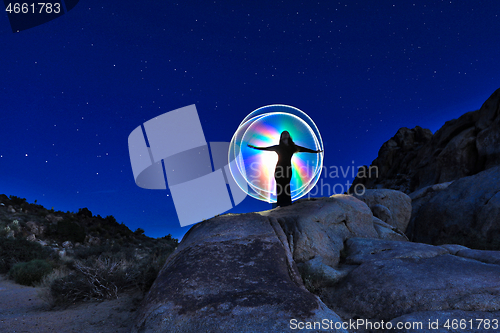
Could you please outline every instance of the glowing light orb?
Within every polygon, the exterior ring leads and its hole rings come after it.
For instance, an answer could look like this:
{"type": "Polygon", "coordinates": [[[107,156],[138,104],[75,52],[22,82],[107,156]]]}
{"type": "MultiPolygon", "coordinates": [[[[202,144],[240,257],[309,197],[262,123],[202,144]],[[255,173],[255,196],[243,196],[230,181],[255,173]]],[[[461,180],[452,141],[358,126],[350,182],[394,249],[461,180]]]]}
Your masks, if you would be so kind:
{"type": "MultiPolygon", "coordinates": [[[[231,141],[229,151],[229,165],[231,173],[239,187],[249,195],[257,199],[268,202],[276,202],[276,186],[274,174],[278,156],[275,151],[262,151],[248,147],[249,144],[258,147],[267,147],[279,144],[280,135],[282,131],[288,131],[296,145],[315,150],[323,150],[323,144],[319,131],[310,117],[302,111],[294,107],[285,105],[270,105],[259,108],[248,115],[240,124],[231,141]]],[[[296,200],[308,193],[316,184],[320,176],[323,163],[323,153],[309,153],[302,152],[293,154],[292,161],[292,176],[290,187],[292,200],[296,200]]]]}

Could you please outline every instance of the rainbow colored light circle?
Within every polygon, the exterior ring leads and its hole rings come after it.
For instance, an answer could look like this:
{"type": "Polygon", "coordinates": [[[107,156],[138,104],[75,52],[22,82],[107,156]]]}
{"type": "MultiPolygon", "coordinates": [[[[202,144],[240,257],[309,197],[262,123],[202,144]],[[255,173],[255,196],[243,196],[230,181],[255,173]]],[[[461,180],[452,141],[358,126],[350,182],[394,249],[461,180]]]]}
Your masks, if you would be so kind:
{"type": "MultiPolygon", "coordinates": [[[[272,203],[276,202],[276,186],[274,176],[278,155],[272,151],[263,151],[250,148],[247,146],[265,147],[278,145],[280,137],[282,131],[288,131],[295,144],[314,150],[323,150],[323,143],[318,129],[310,117],[302,111],[294,107],[286,105],[268,105],[255,110],[246,117],[239,126],[232,138],[229,150],[229,165],[231,173],[239,187],[249,195],[257,199],[272,203]]],[[[320,176],[323,163],[323,153],[301,153],[293,154],[292,161],[292,168],[293,172],[290,185],[292,200],[297,200],[309,192],[316,184],[320,176]]]]}

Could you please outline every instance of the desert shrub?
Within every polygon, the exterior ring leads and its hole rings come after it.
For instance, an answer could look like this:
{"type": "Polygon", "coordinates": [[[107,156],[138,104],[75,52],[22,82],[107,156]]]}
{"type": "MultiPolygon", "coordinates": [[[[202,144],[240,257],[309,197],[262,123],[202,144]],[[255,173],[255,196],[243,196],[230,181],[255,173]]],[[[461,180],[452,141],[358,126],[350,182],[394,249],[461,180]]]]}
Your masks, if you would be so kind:
{"type": "Polygon", "coordinates": [[[9,202],[9,198],[4,194],[0,194],[0,203],[8,204],[7,203],[9,202]]]}
{"type": "Polygon", "coordinates": [[[161,243],[156,243],[151,247],[147,247],[147,255],[140,260],[137,264],[137,270],[141,273],[136,283],[139,289],[145,292],[149,291],[153,283],[156,279],[160,271],[168,258],[174,250],[174,248],[171,242],[165,242],[161,243]]]}
{"type": "Polygon", "coordinates": [[[75,243],[78,242],[83,243],[85,239],[86,234],[84,228],[77,223],[65,219],[57,223],[57,233],[58,237],[64,240],[69,240],[75,243]]]}
{"type": "Polygon", "coordinates": [[[9,198],[11,202],[12,205],[15,205],[20,206],[25,203],[26,203],[26,199],[25,198],[21,198],[16,196],[10,195],[9,198]]]}
{"type": "Polygon", "coordinates": [[[132,235],[134,233],[122,222],[118,227],[118,233],[122,236],[124,237],[132,235]]]}
{"type": "Polygon", "coordinates": [[[16,219],[17,220],[13,220],[8,226],[10,229],[11,230],[17,231],[16,232],[20,230],[20,222],[16,219]]]}
{"type": "Polygon", "coordinates": [[[33,286],[35,283],[40,282],[43,277],[48,274],[52,271],[52,267],[47,261],[39,259],[35,259],[28,262],[23,262],[17,263],[10,268],[9,273],[9,277],[15,281],[16,283],[29,286],[33,286]]]}
{"type": "Polygon", "coordinates": [[[134,232],[134,235],[138,236],[143,235],[145,231],[143,231],[145,230],[141,228],[137,228],[134,232]]]}
{"type": "Polygon", "coordinates": [[[103,233],[104,231],[100,224],[96,224],[91,226],[90,226],[88,230],[90,232],[94,232],[98,234],[103,233]]]}
{"type": "Polygon", "coordinates": [[[171,234],[167,234],[169,235],[164,236],[158,239],[160,240],[167,241],[167,242],[175,247],[177,247],[178,243],[178,239],[174,238],[172,238],[171,234]]]}
{"type": "Polygon", "coordinates": [[[108,215],[103,221],[103,227],[106,229],[113,229],[119,227],[120,225],[112,215],[108,215]]]}
{"type": "Polygon", "coordinates": [[[127,243],[127,246],[122,246],[119,255],[123,256],[123,258],[130,261],[131,260],[135,260],[136,258],[136,250],[134,247],[130,246],[129,247],[127,243]]]}
{"type": "Polygon", "coordinates": [[[145,293],[149,290],[156,279],[159,273],[166,261],[171,252],[158,255],[153,255],[147,258],[138,269],[141,274],[139,279],[137,282],[137,286],[145,293]]]}
{"type": "Polygon", "coordinates": [[[79,216],[87,217],[90,218],[92,217],[92,213],[89,209],[85,207],[86,208],[80,208],[77,214],[79,216]]]}
{"type": "Polygon", "coordinates": [[[50,294],[55,304],[65,304],[89,300],[100,300],[116,298],[119,292],[134,288],[138,273],[130,268],[134,267],[124,260],[118,260],[107,257],[100,257],[95,260],[90,261],[78,260],[73,263],[74,271],[68,275],[59,279],[54,280],[50,287],[50,294]]]}
{"type": "Polygon", "coordinates": [[[52,255],[52,251],[48,248],[44,247],[37,243],[28,241],[24,239],[0,238],[0,273],[7,273],[14,264],[20,262],[27,262],[36,259],[47,259],[52,255]]]}
{"type": "Polygon", "coordinates": [[[7,237],[7,236],[11,230],[10,226],[8,226],[3,223],[0,226],[0,237],[7,237]]]}
{"type": "Polygon", "coordinates": [[[44,276],[39,282],[34,284],[38,288],[37,293],[40,299],[44,301],[52,307],[56,306],[56,303],[51,294],[51,286],[54,281],[61,279],[69,275],[70,271],[65,266],[55,267],[52,272],[44,276]]]}
{"type": "Polygon", "coordinates": [[[85,246],[79,247],[74,249],[74,255],[75,259],[80,259],[78,260],[94,258],[95,259],[100,256],[104,254],[108,254],[117,253],[122,251],[120,244],[103,244],[98,246],[91,246],[87,247],[85,246]]]}
{"type": "Polygon", "coordinates": [[[172,246],[164,245],[151,248],[143,249],[140,256],[134,248],[129,246],[122,247],[106,245],[81,249],[75,249],[75,257],[81,258],[67,263],[71,273],[65,276],[54,279],[50,282],[50,295],[53,305],[64,305],[80,301],[116,298],[119,293],[129,290],[139,290],[145,293],[149,290],[168,257],[173,250],[172,246]]]}

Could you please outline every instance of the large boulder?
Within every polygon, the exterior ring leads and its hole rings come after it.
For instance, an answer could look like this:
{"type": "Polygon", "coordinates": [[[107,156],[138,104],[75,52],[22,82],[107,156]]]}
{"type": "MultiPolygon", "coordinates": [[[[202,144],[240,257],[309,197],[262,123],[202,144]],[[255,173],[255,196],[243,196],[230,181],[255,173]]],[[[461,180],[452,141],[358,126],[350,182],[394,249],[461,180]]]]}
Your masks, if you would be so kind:
{"type": "Polygon", "coordinates": [[[396,259],[411,258],[416,259],[429,258],[450,253],[447,249],[440,247],[419,243],[381,240],[377,239],[352,238],[346,241],[346,250],[344,251],[345,263],[350,264],[361,264],[370,261],[377,260],[396,259]]]}
{"type": "Polygon", "coordinates": [[[362,201],[371,209],[374,216],[403,232],[405,232],[411,216],[412,208],[411,200],[409,196],[402,192],[388,189],[366,189],[362,195],[353,194],[356,198],[362,201]]]}
{"type": "Polygon", "coordinates": [[[374,216],[372,220],[373,222],[374,227],[380,239],[390,240],[403,241],[408,241],[409,239],[408,238],[403,232],[381,220],[374,216]]]}
{"type": "MultiPolygon", "coordinates": [[[[176,251],[170,256],[146,297],[140,310],[134,332],[280,332],[289,331],[294,319],[299,322],[319,322],[325,319],[334,323],[341,320],[332,310],[328,309],[318,297],[310,293],[304,286],[291,253],[287,238],[276,218],[253,213],[248,214],[220,216],[193,226],[186,235],[176,251]]],[[[333,332],[347,332],[341,329],[333,332]]]]}
{"type": "Polygon", "coordinates": [[[334,267],[339,263],[340,255],[346,239],[353,237],[378,238],[378,234],[374,227],[372,213],[366,204],[351,195],[335,195],[328,198],[317,198],[301,200],[284,209],[278,209],[262,212],[262,216],[267,216],[277,221],[285,234],[294,259],[299,264],[315,258],[321,257],[324,264],[334,267]]]}
{"type": "Polygon", "coordinates": [[[433,135],[429,130],[418,127],[413,129],[401,128],[394,137],[382,145],[376,158],[369,167],[364,166],[354,181],[350,190],[352,194],[356,185],[362,184],[367,188],[388,188],[410,193],[430,185],[448,182],[464,177],[473,175],[500,164],[500,88],[488,98],[479,110],[469,112],[456,119],[447,122],[433,135]],[[369,169],[378,170],[376,174],[365,172],[369,169]]]}
{"type": "Polygon", "coordinates": [[[411,217],[409,223],[407,227],[406,234],[410,241],[414,241],[414,234],[415,220],[418,215],[419,209],[426,204],[439,192],[445,189],[454,182],[452,181],[443,183],[427,186],[408,195],[411,200],[412,210],[411,217]]]}
{"type": "Polygon", "coordinates": [[[496,166],[473,176],[465,177],[455,181],[445,188],[433,194],[430,199],[418,204],[418,209],[415,208],[412,218],[412,231],[410,239],[415,241],[434,244],[455,243],[464,245],[473,248],[498,248],[500,244],[499,240],[500,234],[500,166],[496,166]]]}
{"type": "Polygon", "coordinates": [[[473,259],[483,262],[488,263],[500,265],[500,251],[477,250],[464,248],[466,249],[464,249],[459,250],[456,254],[458,256],[473,259]]]}
{"type": "Polygon", "coordinates": [[[360,170],[349,191],[352,194],[357,184],[362,184],[367,188],[388,188],[407,192],[408,186],[410,182],[412,174],[410,171],[409,165],[413,164],[420,149],[430,141],[433,136],[429,129],[424,129],[417,125],[415,128],[411,129],[404,127],[399,129],[395,135],[389,140],[383,144],[379,151],[378,156],[372,163],[369,169],[366,165],[360,170]]]}
{"type": "Polygon", "coordinates": [[[347,276],[334,286],[325,288],[322,294],[323,301],[345,319],[352,318],[367,318],[387,321],[397,317],[415,312],[424,311],[460,310],[469,311],[500,311],[500,281],[498,277],[500,273],[500,265],[487,264],[476,260],[451,255],[442,247],[402,242],[394,242],[390,244],[386,241],[350,239],[346,244],[348,263],[361,263],[358,267],[351,271],[347,276]]]}
{"type": "Polygon", "coordinates": [[[479,120],[476,125],[478,131],[476,144],[481,162],[484,163],[484,167],[487,168],[500,164],[500,145],[498,144],[500,141],[500,89],[498,89],[483,105],[480,110],[479,120]]]}
{"type": "MultiPolygon", "coordinates": [[[[290,206],[257,213],[220,216],[193,226],[184,237],[180,245],[169,258],[145,299],[137,321],[136,332],[166,331],[173,332],[189,332],[201,329],[212,331],[271,332],[287,331],[292,318],[305,322],[326,319],[337,322],[341,319],[325,306],[323,302],[305,288],[304,279],[308,288],[331,287],[343,279],[353,267],[338,266],[345,241],[351,238],[376,238],[406,240],[394,227],[374,217],[369,207],[362,201],[351,195],[335,195],[328,198],[302,199],[290,206]]],[[[396,217],[400,215],[396,207],[388,204],[396,217]]]]}

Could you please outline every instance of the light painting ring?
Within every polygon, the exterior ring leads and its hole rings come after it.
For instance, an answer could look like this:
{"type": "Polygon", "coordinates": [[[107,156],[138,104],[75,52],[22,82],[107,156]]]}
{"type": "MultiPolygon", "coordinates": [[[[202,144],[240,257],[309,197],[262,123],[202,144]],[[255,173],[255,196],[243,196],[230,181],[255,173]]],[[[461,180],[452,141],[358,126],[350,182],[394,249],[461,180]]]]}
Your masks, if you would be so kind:
{"type": "MultiPolygon", "coordinates": [[[[239,187],[249,195],[259,200],[270,202],[276,202],[276,188],[274,174],[277,158],[277,153],[270,151],[261,151],[247,147],[248,143],[260,147],[277,145],[282,131],[287,130],[296,144],[314,150],[324,150],[323,144],[320,133],[312,119],[302,111],[292,106],[278,104],[261,107],[251,113],[243,120],[234,134],[230,144],[229,153],[229,166],[231,174],[239,187]]],[[[292,179],[290,184],[292,200],[296,200],[305,195],[314,187],[319,179],[322,170],[324,153],[295,153],[292,158],[292,179]]]]}

